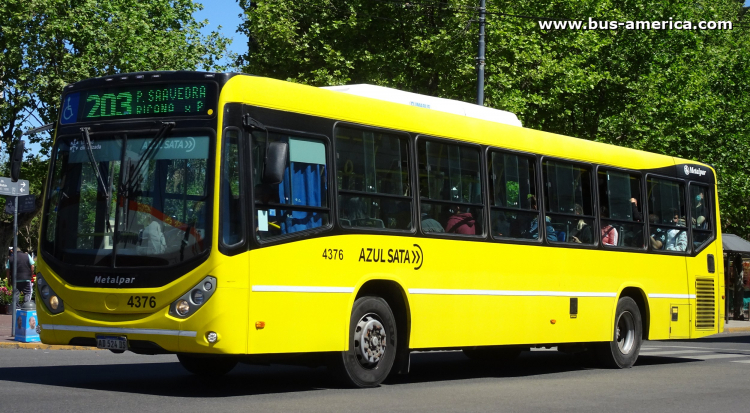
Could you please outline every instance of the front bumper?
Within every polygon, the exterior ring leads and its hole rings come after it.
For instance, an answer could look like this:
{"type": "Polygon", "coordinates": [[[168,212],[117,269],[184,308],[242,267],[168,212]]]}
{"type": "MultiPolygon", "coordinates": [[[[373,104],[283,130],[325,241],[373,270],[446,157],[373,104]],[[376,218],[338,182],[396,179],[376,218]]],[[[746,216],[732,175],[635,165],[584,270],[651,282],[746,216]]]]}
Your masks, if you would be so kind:
{"type": "Polygon", "coordinates": [[[77,310],[67,303],[64,312],[52,316],[44,305],[40,305],[37,310],[41,327],[40,337],[44,344],[75,345],[96,345],[95,339],[97,335],[114,335],[127,337],[128,341],[133,344],[132,351],[147,353],[172,353],[247,354],[247,310],[247,290],[242,288],[217,288],[212,298],[187,319],[178,319],[169,315],[167,306],[152,313],[126,314],[112,314],[88,312],[77,310]],[[209,331],[217,332],[219,339],[216,343],[209,343],[205,337],[209,331]]]}

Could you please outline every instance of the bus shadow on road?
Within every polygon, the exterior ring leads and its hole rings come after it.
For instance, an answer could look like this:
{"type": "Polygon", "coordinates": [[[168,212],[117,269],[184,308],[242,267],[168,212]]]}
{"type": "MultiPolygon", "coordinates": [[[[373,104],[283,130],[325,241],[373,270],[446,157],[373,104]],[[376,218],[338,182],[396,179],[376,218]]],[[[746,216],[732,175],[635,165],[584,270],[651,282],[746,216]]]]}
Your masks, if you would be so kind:
{"type": "Polygon", "coordinates": [[[640,355],[638,359],[635,364],[635,367],[645,366],[664,365],[684,364],[687,363],[702,362],[703,360],[698,359],[682,358],[666,356],[658,356],[640,355]]]}
{"type": "MultiPolygon", "coordinates": [[[[489,363],[469,360],[460,352],[434,353],[420,353],[412,355],[411,371],[408,375],[395,377],[386,383],[399,384],[486,378],[510,378],[547,375],[592,370],[602,370],[592,356],[585,354],[576,354],[572,355],[553,351],[524,352],[518,359],[503,363],[489,363]]],[[[665,357],[646,357],[640,356],[635,367],[664,364],[676,364],[696,362],[693,360],[665,357]]]]}
{"type": "MultiPolygon", "coordinates": [[[[229,397],[267,394],[290,393],[343,388],[324,367],[316,368],[289,366],[256,366],[240,364],[228,375],[218,378],[201,378],[186,372],[177,361],[139,363],[0,368],[0,380],[32,384],[184,398],[213,397],[229,397]]],[[[503,365],[471,361],[460,352],[413,353],[410,374],[391,377],[385,385],[400,385],[444,381],[457,381],[471,379],[501,379],[599,370],[594,361],[587,358],[550,351],[523,353],[518,359],[503,365]]],[[[697,361],[677,358],[641,356],[635,367],[662,364],[677,364],[697,361]]]]}
{"type": "Polygon", "coordinates": [[[306,367],[267,366],[251,366],[240,364],[231,372],[225,376],[217,378],[204,378],[190,374],[176,362],[119,364],[0,368],[0,381],[6,381],[32,384],[150,395],[190,398],[207,397],[226,397],[310,391],[323,389],[331,387],[324,368],[311,369],[306,367]]]}
{"type": "Polygon", "coordinates": [[[690,343],[694,345],[702,343],[721,343],[744,344],[750,344],[750,336],[746,333],[732,334],[728,334],[722,333],[698,339],[690,340],[670,340],[673,344],[674,342],[683,343],[690,343]]]}

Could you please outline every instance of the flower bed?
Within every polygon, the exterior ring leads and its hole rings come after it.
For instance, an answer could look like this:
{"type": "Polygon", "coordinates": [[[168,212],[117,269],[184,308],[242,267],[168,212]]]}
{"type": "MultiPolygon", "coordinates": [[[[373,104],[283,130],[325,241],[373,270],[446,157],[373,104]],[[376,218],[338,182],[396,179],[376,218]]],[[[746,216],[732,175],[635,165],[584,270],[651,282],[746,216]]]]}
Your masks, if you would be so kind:
{"type": "Polygon", "coordinates": [[[3,279],[0,282],[0,305],[12,305],[12,300],[13,295],[12,288],[8,284],[7,280],[3,279]]]}

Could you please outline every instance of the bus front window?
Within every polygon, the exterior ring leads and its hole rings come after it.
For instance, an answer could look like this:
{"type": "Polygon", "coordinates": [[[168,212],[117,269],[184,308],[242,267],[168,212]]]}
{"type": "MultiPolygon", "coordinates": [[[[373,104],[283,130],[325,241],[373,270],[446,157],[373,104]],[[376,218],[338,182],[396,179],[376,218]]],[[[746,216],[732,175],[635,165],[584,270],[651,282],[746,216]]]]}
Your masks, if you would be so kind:
{"type": "Polygon", "coordinates": [[[210,240],[207,227],[209,220],[207,180],[209,149],[209,137],[170,135],[163,139],[154,139],[153,134],[123,135],[98,134],[91,137],[91,149],[95,163],[91,161],[86,149],[86,143],[79,137],[64,137],[57,140],[51,183],[45,215],[47,221],[43,241],[43,249],[59,261],[69,264],[120,267],[166,266],[186,261],[208,250],[210,240]]]}

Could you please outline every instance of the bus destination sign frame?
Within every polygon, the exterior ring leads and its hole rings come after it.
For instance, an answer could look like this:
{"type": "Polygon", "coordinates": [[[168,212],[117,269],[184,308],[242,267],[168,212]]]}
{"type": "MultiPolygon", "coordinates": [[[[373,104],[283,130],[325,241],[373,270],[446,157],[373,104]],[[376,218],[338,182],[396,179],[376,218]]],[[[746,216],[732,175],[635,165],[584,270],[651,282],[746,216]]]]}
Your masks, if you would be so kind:
{"type": "Polygon", "coordinates": [[[73,92],[63,96],[60,118],[60,125],[67,125],[81,122],[104,121],[138,118],[187,116],[200,117],[212,117],[216,111],[217,101],[217,85],[212,82],[175,82],[169,83],[134,84],[102,87],[73,92]]]}

